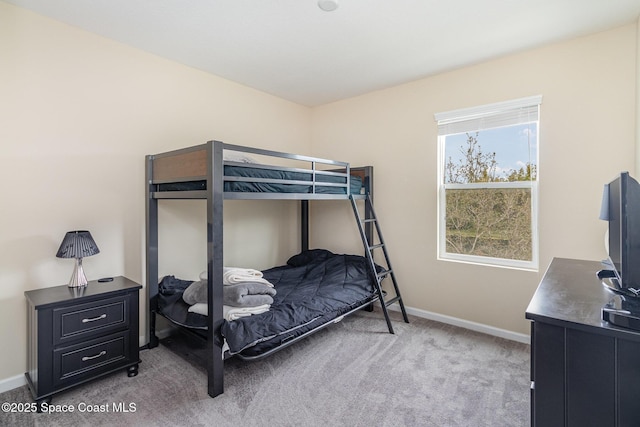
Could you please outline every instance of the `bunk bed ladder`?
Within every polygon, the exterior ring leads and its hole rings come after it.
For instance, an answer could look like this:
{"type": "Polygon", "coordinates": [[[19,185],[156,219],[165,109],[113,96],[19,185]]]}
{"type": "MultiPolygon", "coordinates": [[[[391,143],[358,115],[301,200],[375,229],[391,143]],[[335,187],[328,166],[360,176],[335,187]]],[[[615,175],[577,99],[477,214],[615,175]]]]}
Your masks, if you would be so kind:
{"type": "Polygon", "coordinates": [[[352,207],[355,215],[371,273],[375,280],[378,295],[389,331],[392,335],[394,332],[387,308],[391,305],[398,302],[405,323],[409,323],[408,318],[393,269],[391,265],[389,257],[379,224],[373,208],[373,204],[369,194],[364,198],[365,210],[365,215],[364,220],[361,216],[354,196],[350,196],[352,207]],[[385,293],[382,288],[381,282],[390,275],[392,282],[395,295],[389,299],[385,299],[385,293]],[[374,259],[374,250],[382,249],[386,266],[382,266],[385,270],[378,272],[374,259]],[[377,244],[375,240],[375,233],[378,237],[377,244]],[[376,229],[374,234],[371,225],[376,229]]]}

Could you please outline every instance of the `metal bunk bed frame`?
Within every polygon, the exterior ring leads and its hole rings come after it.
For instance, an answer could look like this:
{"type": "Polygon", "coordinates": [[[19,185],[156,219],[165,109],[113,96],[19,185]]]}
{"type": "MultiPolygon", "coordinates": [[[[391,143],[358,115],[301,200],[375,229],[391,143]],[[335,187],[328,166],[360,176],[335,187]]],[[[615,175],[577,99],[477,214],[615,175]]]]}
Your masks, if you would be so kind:
{"type": "MultiPolygon", "coordinates": [[[[156,318],[158,311],[158,199],[206,199],[207,221],[207,274],[209,286],[208,293],[207,346],[208,393],[212,398],[224,392],[224,340],[220,333],[223,316],[223,202],[227,199],[285,199],[301,201],[301,247],[303,251],[309,249],[309,200],[350,200],[355,209],[355,200],[365,200],[365,218],[359,225],[365,249],[370,260],[372,247],[366,242],[372,242],[375,218],[371,204],[371,196],[373,188],[373,167],[351,168],[349,163],[274,151],[228,144],[218,141],[210,141],[205,144],[159,154],[146,156],[146,277],[149,306],[147,312],[147,323],[149,330],[149,348],[157,347],[156,318]],[[224,165],[258,168],[310,173],[312,177],[311,181],[293,181],[277,180],[281,184],[300,184],[313,186],[310,193],[224,192],[224,181],[271,182],[276,180],[262,178],[231,177],[224,175],[224,165]],[[245,153],[305,162],[311,165],[309,169],[270,166],[224,161],[223,154],[224,149],[245,153]],[[167,183],[205,181],[206,189],[190,190],[163,190],[160,186],[167,183]],[[357,173],[362,179],[365,194],[351,194],[350,181],[351,173],[357,173]],[[315,192],[318,186],[332,186],[345,187],[345,194],[326,194],[315,192]],[[333,175],[347,178],[345,183],[328,183],[315,180],[320,175],[333,175]],[[318,169],[318,164],[333,168],[329,170],[318,169]]],[[[382,279],[378,278],[378,293],[390,333],[393,333],[380,284],[382,279]]],[[[289,345],[322,328],[325,324],[298,337],[259,357],[265,356],[289,345]]],[[[399,301],[405,322],[409,322],[396,285],[396,297],[393,302],[399,301]]],[[[372,304],[369,302],[353,311],[372,304]]]]}

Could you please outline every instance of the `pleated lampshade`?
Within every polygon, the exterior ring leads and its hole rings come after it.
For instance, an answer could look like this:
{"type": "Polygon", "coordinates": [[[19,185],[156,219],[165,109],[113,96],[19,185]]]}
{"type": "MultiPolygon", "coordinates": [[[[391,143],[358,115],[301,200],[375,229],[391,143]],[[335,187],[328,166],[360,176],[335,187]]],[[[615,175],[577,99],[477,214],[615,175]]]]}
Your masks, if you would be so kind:
{"type": "Polygon", "coordinates": [[[67,232],[57,252],[56,257],[61,258],[75,258],[76,262],[74,270],[70,280],[68,286],[72,288],[76,288],[86,286],[88,282],[83,270],[81,258],[94,255],[100,252],[96,244],[89,231],[81,230],[67,232]]]}
{"type": "Polygon", "coordinates": [[[72,231],[67,232],[57,252],[56,257],[61,258],[81,258],[94,255],[100,252],[96,244],[89,231],[72,231]]]}

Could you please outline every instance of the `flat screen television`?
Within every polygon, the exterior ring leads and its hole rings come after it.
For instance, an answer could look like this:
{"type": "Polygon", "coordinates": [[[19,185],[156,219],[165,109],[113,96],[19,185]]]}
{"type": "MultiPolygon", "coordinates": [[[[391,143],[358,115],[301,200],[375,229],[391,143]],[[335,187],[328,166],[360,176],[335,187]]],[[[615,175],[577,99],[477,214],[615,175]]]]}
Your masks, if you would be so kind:
{"type": "Polygon", "coordinates": [[[610,277],[614,288],[626,294],[634,296],[640,296],[640,184],[626,172],[622,172],[619,176],[605,186],[605,194],[603,198],[603,215],[608,221],[608,259],[611,269],[610,277]]]}

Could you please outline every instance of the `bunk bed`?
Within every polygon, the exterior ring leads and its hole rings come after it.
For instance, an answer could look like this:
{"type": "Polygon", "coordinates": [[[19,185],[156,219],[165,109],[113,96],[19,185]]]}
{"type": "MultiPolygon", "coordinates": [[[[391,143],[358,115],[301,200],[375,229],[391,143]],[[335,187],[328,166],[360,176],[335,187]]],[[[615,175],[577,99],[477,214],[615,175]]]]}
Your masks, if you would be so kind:
{"type": "Polygon", "coordinates": [[[149,348],[157,347],[156,320],[157,314],[207,341],[208,394],[213,398],[223,392],[223,367],[225,358],[234,357],[251,360],[269,355],[379,300],[386,318],[389,332],[393,331],[386,308],[391,303],[399,302],[405,322],[409,322],[390,266],[382,267],[374,263],[370,250],[383,244],[369,246],[366,242],[373,241],[375,218],[371,201],[373,186],[373,167],[351,168],[350,163],[223,143],[219,141],[210,141],[205,144],[169,152],[146,156],[146,272],[149,306],[147,323],[149,327],[149,348]],[[242,317],[232,321],[225,320],[223,304],[223,202],[232,199],[278,199],[301,200],[301,253],[290,258],[287,264],[263,271],[264,278],[276,286],[277,292],[269,310],[258,315],[242,317]],[[162,199],[205,199],[207,208],[207,269],[202,278],[207,288],[205,311],[198,314],[191,311],[181,296],[191,282],[171,276],[158,277],[158,201],[162,199]],[[310,200],[351,200],[365,247],[365,257],[335,254],[325,250],[309,250],[309,204],[310,200]],[[392,276],[397,296],[386,304],[380,282],[388,275],[392,276]],[[360,220],[356,200],[365,200],[365,220],[360,220]],[[255,163],[251,156],[259,156],[261,163],[255,163]],[[292,163],[296,166],[279,166],[292,163]]]}

